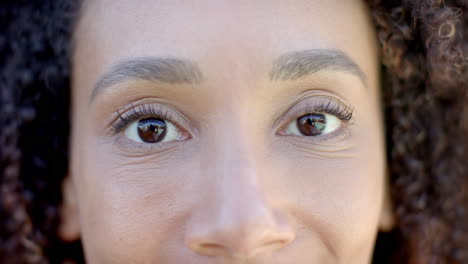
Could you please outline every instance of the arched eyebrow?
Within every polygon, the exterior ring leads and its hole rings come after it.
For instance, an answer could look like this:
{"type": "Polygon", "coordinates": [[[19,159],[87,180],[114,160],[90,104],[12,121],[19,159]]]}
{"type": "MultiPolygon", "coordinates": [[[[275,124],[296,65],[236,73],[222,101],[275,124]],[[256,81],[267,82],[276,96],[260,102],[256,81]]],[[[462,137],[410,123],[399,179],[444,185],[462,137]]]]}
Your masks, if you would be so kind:
{"type": "MultiPolygon", "coordinates": [[[[100,78],[94,87],[90,97],[90,103],[101,92],[109,87],[122,82],[134,79],[139,79],[146,80],[157,83],[176,84],[199,84],[203,79],[203,75],[199,67],[193,62],[187,59],[170,57],[142,57],[121,61],[116,64],[100,78]]],[[[324,70],[338,71],[350,73],[358,77],[366,87],[366,76],[359,66],[349,57],[341,51],[337,50],[315,49],[290,52],[283,54],[274,60],[269,75],[270,81],[288,81],[301,79],[318,72],[324,70]]]]}
{"type": "Polygon", "coordinates": [[[274,60],[272,69],[269,73],[270,80],[275,81],[282,81],[297,80],[308,76],[323,70],[338,71],[349,73],[358,77],[366,87],[367,84],[366,75],[358,65],[348,56],[343,52],[339,50],[315,49],[310,50],[304,50],[287,53],[274,60]]]}
{"type": "Polygon", "coordinates": [[[202,78],[202,74],[198,66],[192,61],[186,59],[166,57],[168,58],[150,57],[142,57],[121,61],[116,64],[107,72],[101,77],[94,87],[90,97],[90,102],[103,90],[111,86],[128,80],[137,79],[146,80],[157,83],[176,84],[196,84],[201,82],[202,78]]]}

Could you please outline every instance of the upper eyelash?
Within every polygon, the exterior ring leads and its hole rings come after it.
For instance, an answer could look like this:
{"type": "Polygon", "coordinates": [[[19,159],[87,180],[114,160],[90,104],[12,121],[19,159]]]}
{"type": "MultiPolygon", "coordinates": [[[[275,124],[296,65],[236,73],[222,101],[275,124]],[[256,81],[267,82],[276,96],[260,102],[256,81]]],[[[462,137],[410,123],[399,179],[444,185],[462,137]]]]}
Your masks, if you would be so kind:
{"type": "Polygon", "coordinates": [[[330,99],[326,99],[326,102],[322,102],[318,104],[311,103],[309,102],[306,106],[303,114],[310,114],[319,112],[320,113],[325,113],[333,115],[344,121],[348,121],[351,120],[354,110],[351,106],[347,106],[340,103],[334,102],[334,100],[330,99]]]}
{"type": "MultiPolygon", "coordinates": [[[[112,123],[112,129],[115,134],[120,132],[131,123],[143,117],[155,117],[170,121],[172,122],[173,119],[171,113],[163,107],[155,107],[154,105],[146,104],[140,105],[131,105],[130,109],[123,113],[117,112],[117,120],[112,123]]],[[[344,121],[348,121],[351,120],[354,110],[352,107],[336,102],[332,99],[326,98],[325,101],[318,103],[320,104],[308,102],[303,111],[302,115],[315,113],[319,112],[333,115],[344,121]]]]}
{"type": "Polygon", "coordinates": [[[120,132],[130,124],[135,121],[144,117],[155,117],[166,120],[172,122],[172,116],[168,110],[161,107],[155,107],[154,105],[144,104],[136,106],[132,105],[131,104],[131,108],[123,113],[117,112],[118,116],[116,121],[112,125],[113,132],[117,134],[120,132]]]}

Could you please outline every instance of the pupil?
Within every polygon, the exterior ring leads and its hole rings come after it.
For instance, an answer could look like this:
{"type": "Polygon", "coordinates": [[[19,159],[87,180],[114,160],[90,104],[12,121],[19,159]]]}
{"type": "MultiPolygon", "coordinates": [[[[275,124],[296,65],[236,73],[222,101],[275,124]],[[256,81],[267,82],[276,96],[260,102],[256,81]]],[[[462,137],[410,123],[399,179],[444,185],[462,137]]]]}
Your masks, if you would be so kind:
{"type": "Polygon", "coordinates": [[[166,127],[166,123],[164,120],[157,118],[146,118],[148,119],[143,119],[139,121],[138,126],[138,134],[142,141],[148,143],[156,143],[162,141],[166,134],[167,129],[166,127]]]}
{"type": "Polygon", "coordinates": [[[326,119],[324,114],[317,114],[313,113],[315,114],[308,114],[301,117],[297,119],[297,125],[298,129],[302,135],[307,136],[314,136],[319,135],[322,133],[326,126],[326,119]]]}

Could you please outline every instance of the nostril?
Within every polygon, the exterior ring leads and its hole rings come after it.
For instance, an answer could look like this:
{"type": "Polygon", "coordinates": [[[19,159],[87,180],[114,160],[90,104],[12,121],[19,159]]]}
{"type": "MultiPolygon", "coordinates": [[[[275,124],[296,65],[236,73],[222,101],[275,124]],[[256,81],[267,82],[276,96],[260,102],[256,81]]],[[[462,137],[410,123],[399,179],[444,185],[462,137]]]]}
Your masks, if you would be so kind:
{"type": "Polygon", "coordinates": [[[212,243],[204,243],[200,245],[201,248],[213,250],[224,250],[224,247],[218,244],[212,243]]]}
{"type": "Polygon", "coordinates": [[[262,243],[258,243],[257,246],[244,244],[239,244],[238,248],[228,248],[218,243],[207,242],[203,242],[191,243],[189,246],[193,251],[201,255],[208,256],[235,256],[240,258],[251,257],[255,255],[260,254],[264,252],[272,252],[282,248],[289,244],[290,240],[286,239],[279,239],[275,240],[268,240],[262,243]]]}
{"type": "Polygon", "coordinates": [[[265,242],[257,247],[257,248],[254,252],[256,253],[254,254],[259,254],[263,252],[273,252],[282,248],[283,248],[290,243],[290,240],[284,239],[280,239],[276,240],[270,240],[265,242]]]}
{"type": "Polygon", "coordinates": [[[277,240],[275,241],[269,241],[263,244],[264,247],[275,246],[282,246],[287,244],[289,242],[285,240],[277,240]]]}
{"type": "Polygon", "coordinates": [[[208,248],[221,248],[223,247],[219,245],[214,243],[204,243],[200,245],[201,247],[208,248]]]}
{"type": "Polygon", "coordinates": [[[197,232],[193,231],[186,236],[186,245],[194,252],[200,255],[213,257],[216,256],[224,256],[239,259],[252,258],[260,254],[269,254],[279,250],[289,245],[295,238],[296,234],[292,227],[288,225],[275,224],[263,225],[253,224],[244,222],[243,225],[218,225],[217,228],[196,230],[197,232]]]}
{"type": "Polygon", "coordinates": [[[222,245],[215,243],[194,243],[190,245],[191,249],[201,255],[209,256],[213,256],[220,255],[224,254],[226,249],[222,245]]]}

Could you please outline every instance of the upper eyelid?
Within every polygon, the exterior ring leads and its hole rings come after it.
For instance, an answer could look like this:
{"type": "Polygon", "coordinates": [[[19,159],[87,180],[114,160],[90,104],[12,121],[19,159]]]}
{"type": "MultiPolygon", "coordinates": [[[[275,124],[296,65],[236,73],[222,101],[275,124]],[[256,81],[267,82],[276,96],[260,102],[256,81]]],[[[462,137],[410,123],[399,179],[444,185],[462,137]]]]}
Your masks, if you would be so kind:
{"type": "Polygon", "coordinates": [[[181,126],[173,113],[168,109],[159,104],[145,103],[136,105],[132,104],[123,111],[119,110],[118,109],[116,118],[111,122],[110,126],[114,134],[120,133],[132,122],[134,122],[141,118],[154,116],[168,121],[175,124],[180,130],[181,126]]]}
{"type": "Polygon", "coordinates": [[[331,114],[336,116],[342,120],[344,121],[348,121],[352,118],[354,110],[354,108],[350,106],[346,105],[343,104],[332,99],[327,99],[329,100],[325,103],[317,104],[314,106],[310,104],[306,105],[305,113],[304,114],[314,113],[314,112],[331,114]],[[341,117],[337,116],[341,114],[341,117]],[[334,104],[336,105],[331,105],[334,104]]]}
{"type": "Polygon", "coordinates": [[[323,102],[336,104],[332,107],[340,108],[342,112],[345,111],[351,115],[349,120],[344,120],[348,122],[352,120],[352,116],[354,116],[354,107],[351,105],[343,102],[342,100],[336,99],[331,96],[309,96],[303,97],[296,101],[274,122],[273,127],[275,128],[280,127],[281,130],[286,125],[293,119],[298,118],[302,115],[308,114],[314,112],[312,111],[317,111],[318,105],[323,104],[323,102]],[[283,125],[279,125],[283,123],[283,125]],[[305,104],[305,106],[302,105],[305,104]]]}
{"type": "Polygon", "coordinates": [[[121,113],[117,113],[119,114],[118,118],[124,119],[133,116],[143,115],[153,116],[151,115],[163,117],[168,119],[172,119],[172,115],[170,113],[167,109],[162,109],[162,107],[158,105],[159,109],[155,110],[156,108],[150,104],[144,104],[136,105],[136,106],[132,104],[130,108],[126,111],[121,113]]]}

